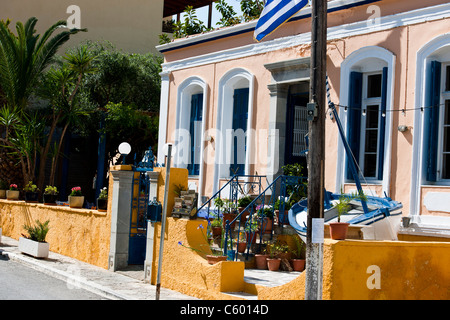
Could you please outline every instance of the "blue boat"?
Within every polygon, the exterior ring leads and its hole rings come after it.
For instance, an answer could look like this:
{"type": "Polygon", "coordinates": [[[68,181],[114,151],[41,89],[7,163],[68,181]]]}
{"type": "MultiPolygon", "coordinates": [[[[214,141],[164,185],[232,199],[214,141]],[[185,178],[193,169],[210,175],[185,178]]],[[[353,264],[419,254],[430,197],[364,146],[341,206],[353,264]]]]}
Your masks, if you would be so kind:
{"type": "MultiPolygon", "coordinates": [[[[341,216],[340,220],[354,226],[360,227],[363,234],[363,239],[384,240],[397,240],[397,232],[396,228],[400,226],[402,204],[387,197],[366,196],[361,200],[353,200],[350,202],[351,210],[346,214],[341,216]]],[[[295,229],[305,243],[306,242],[307,224],[307,200],[305,199],[293,205],[289,211],[289,223],[295,229]]],[[[329,105],[337,124],[349,162],[350,168],[359,194],[363,193],[359,177],[351,150],[345,137],[341,123],[334,104],[329,101],[329,105]]],[[[325,224],[337,221],[337,210],[334,206],[339,200],[342,194],[332,193],[325,191],[324,204],[324,220],[325,224]]]]}

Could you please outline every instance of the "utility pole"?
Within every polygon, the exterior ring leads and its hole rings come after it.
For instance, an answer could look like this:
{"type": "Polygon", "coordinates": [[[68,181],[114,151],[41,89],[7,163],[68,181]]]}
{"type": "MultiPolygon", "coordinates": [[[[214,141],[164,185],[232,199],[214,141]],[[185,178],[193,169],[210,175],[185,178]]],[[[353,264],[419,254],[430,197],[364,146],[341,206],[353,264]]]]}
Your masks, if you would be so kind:
{"type": "Polygon", "coordinates": [[[306,300],[322,300],[322,285],[324,221],[323,219],[324,205],[324,177],[325,143],[326,89],[326,52],[327,30],[327,0],[311,0],[312,12],[312,32],[311,55],[310,96],[311,101],[308,105],[309,133],[308,172],[308,201],[307,232],[306,282],[305,295],[306,300]]]}

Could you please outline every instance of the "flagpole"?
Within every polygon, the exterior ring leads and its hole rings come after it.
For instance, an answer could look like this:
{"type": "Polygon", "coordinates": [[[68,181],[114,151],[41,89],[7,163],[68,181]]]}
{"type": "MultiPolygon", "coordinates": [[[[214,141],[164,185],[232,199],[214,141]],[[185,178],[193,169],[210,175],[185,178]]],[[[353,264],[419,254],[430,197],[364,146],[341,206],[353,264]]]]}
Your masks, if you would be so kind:
{"type": "Polygon", "coordinates": [[[322,300],[323,262],[323,238],[324,222],[323,218],[324,206],[324,171],[325,149],[326,81],[326,52],[327,30],[327,0],[311,0],[312,12],[312,26],[310,92],[310,99],[311,103],[308,104],[309,124],[309,140],[310,142],[308,154],[308,198],[306,272],[305,295],[305,300],[322,300]]]}

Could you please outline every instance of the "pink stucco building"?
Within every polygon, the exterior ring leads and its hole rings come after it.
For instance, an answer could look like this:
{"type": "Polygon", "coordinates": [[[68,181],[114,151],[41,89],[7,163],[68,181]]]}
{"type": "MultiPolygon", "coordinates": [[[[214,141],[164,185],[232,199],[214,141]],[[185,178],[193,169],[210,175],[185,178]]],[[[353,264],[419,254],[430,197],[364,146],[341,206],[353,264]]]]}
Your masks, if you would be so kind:
{"type": "MultiPolygon", "coordinates": [[[[446,224],[450,216],[450,2],[443,0],[333,0],[328,2],[328,24],[327,71],[331,88],[331,99],[336,104],[354,154],[365,178],[363,187],[367,192],[381,196],[387,195],[404,204],[403,214],[421,218],[433,224],[446,224]]],[[[260,44],[253,39],[255,21],[178,40],[156,47],[164,56],[160,119],[159,146],[171,141],[176,144],[175,166],[189,168],[191,188],[196,188],[201,196],[210,196],[234,173],[266,175],[269,181],[281,173],[281,167],[285,164],[304,161],[304,134],[308,131],[305,110],[309,96],[311,24],[311,9],[306,7],[260,44]]],[[[333,191],[357,189],[347,169],[347,161],[334,119],[328,115],[326,121],[326,155],[325,182],[327,190],[333,191]]],[[[160,147],[158,158],[164,157],[160,147]]]]}

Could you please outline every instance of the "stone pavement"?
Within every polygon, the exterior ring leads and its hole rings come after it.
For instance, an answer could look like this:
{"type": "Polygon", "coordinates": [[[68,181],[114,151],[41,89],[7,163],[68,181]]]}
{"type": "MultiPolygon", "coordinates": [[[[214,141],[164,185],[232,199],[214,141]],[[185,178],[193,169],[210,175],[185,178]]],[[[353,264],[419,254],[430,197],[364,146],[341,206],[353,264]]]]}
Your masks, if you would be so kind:
{"type": "MultiPolygon", "coordinates": [[[[114,272],[95,266],[50,251],[48,259],[38,259],[22,254],[18,249],[18,241],[8,237],[2,236],[0,244],[0,254],[6,255],[12,260],[18,261],[30,267],[59,279],[67,282],[68,288],[81,288],[90,291],[107,299],[118,300],[155,300],[156,292],[156,286],[145,283],[132,275],[127,277],[127,272],[114,272]]],[[[198,300],[197,298],[185,295],[178,292],[167,289],[161,287],[160,296],[160,300],[198,300]]]]}

